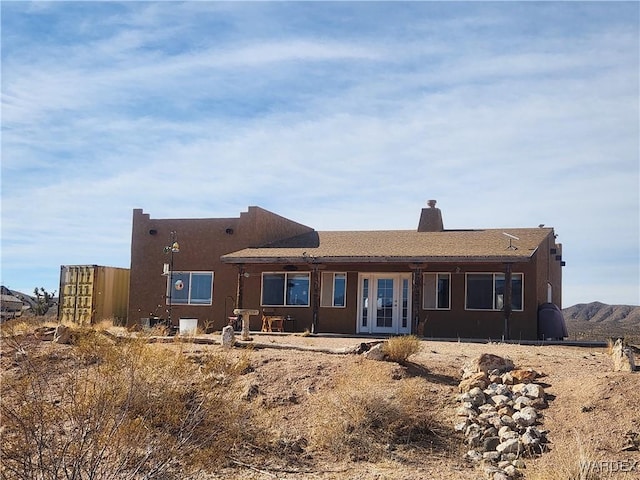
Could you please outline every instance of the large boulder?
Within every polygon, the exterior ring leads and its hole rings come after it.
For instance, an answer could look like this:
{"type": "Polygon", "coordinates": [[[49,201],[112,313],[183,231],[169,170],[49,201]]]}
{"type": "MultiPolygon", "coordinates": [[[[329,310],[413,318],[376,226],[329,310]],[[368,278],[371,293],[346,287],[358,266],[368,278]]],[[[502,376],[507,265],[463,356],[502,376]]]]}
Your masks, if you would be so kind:
{"type": "Polygon", "coordinates": [[[364,357],[370,360],[384,361],[386,356],[383,347],[384,343],[380,343],[375,345],[363,354],[364,357]]]}
{"type": "Polygon", "coordinates": [[[613,370],[616,371],[632,372],[636,370],[635,358],[633,350],[625,346],[622,340],[618,339],[615,343],[612,350],[613,370]]]}
{"type": "Polygon", "coordinates": [[[514,364],[512,360],[492,354],[484,353],[482,354],[466,364],[463,368],[463,376],[477,372],[483,372],[487,374],[492,371],[496,370],[499,372],[504,372],[512,370],[514,368],[514,364]]]}
{"type": "Polygon", "coordinates": [[[222,328],[221,341],[223,348],[227,349],[233,347],[235,340],[235,336],[233,326],[228,325],[222,328]]]}

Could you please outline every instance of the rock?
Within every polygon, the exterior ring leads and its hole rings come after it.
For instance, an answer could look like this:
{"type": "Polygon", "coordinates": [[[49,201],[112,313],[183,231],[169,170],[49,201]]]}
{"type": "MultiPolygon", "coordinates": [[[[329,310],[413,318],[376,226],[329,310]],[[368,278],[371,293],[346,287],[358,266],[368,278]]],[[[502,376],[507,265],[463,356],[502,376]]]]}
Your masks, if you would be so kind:
{"type": "Polygon", "coordinates": [[[259,394],[259,389],[257,384],[253,383],[252,383],[248,385],[247,385],[244,391],[241,396],[242,400],[250,401],[254,398],[259,394]]]}
{"type": "Polygon", "coordinates": [[[490,462],[497,462],[499,459],[501,455],[500,453],[494,450],[492,451],[485,451],[483,454],[483,460],[490,462]]]}
{"type": "Polygon", "coordinates": [[[486,439],[490,437],[495,436],[497,435],[498,431],[495,427],[492,426],[485,429],[482,434],[483,439],[486,439]]]}
{"type": "Polygon", "coordinates": [[[540,375],[535,370],[531,369],[515,369],[509,372],[511,377],[514,381],[514,383],[530,383],[534,381],[540,375]]]}
{"type": "Polygon", "coordinates": [[[467,392],[476,387],[483,389],[488,385],[488,378],[485,372],[477,372],[472,374],[468,377],[460,382],[459,387],[459,392],[467,392]]]}
{"type": "Polygon", "coordinates": [[[235,340],[234,330],[232,326],[228,325],[222,328],[221,341],[223,348],[228,349],[234,346],[235,340]]]}
{"type": "Polygon", "coordinates": [[[516,423],[511,416],[507,415],[502,415],[500,418],[502,425],[510,428],[514,428],[516,424],[516,423]]]}
{"type": "Polygon", "coordinates": [[[487,374],[491,371],[492,374],[495,374],[494,370],[501,372],[503,372],[514,369],[514,364],[510,359],[491,354],[484,353],[467,364],[463,367],[463,371],[468,372],[483,372],[487,374]]]}
{"type": "Polygon", "coordinates": [[[485,438],[483,444],[484,452],[495,451],[497,447],[500,443],[500,438],[496,436],[490,436],[492,437],[485,438]]]}
{"type": "Polygon", "coordinates": [[[496,407],[497,408],[505,406],[510,402],[510,398],[504,395],[495,395],[491,397],[491,400],[496,407]]]}
{"type": "Polygon", "coordinates": [[[500,419],[499,415],[495,412],[489,412],[485,413],[478,414],[477,420],[480,424],[485,425],[490,425],[498,428],[501,426],[500,419]]]}
{"type": "Polygon", "coordinates": [[[520,437],[522,444],[527,450],[537,450],[540,444],[540,440],[539,436],[536,436],[533,432],[529,430],[530,426],[525,433],[520,437]]]}
{"type": "Polygon", "coordinates": [[[487,403],[487,404],[482,405],[477,409],[482,413],[497,413],[496,408],[494,405],[487,403]]]}
{"type": "Polygon", "coordinates": [[[506,472],[497,472],[493,474],[492,480],[510,480],[508,474],[507,476],[506,472]]]}
{"type": "Polygon", "coordinates": [[[531,407],[525,407],[517,412],[512,417],[516,424],[520,426],[530,426],[536,422],[538,415],[535,409],[531,407]]]}
{"type": "Polygon", "coordinates": [[[634,352],[629,348],[624,346],[622,339],[617,339],[612,349],[613,371],[634,372],[636,368],[634,352]]]}
{"type": "Polygon", "coordinates": [[[72,344],[72,332],[70,328],[62,324],[57,326],[53,338],[53,343],[66,344],[72,344]]]}
{"type": "Polygon", "coordinates": [[[472,434],[467,437],[467,444],[472,448],[476,448],[480,449],[482,445],[483,441],[481,432],[477,432],[472,434]]]}
{"type": "Polygon", "coordinates": [[[499,395],[512,396],[508,386],[503,384],[491,383],[487,387],[484,391],[485,394],[489,396],[499,395]]]}
{"type": "Polygon", "coordinates": [[[482,433],[482,429],[479,424],[472,423],[466,428],[465,432],[465,436],[468,437],[476,434],[480,434],[482,433]]]}
{"type": "Polygon", "coordinates": [[[474,387],[467,393],[470,398],[471,405],[478,407],[486,403],[486,398],[481,388],[477,387],[474,387]]]}
{"type": "Polygon", "coordinates": [[[518,396],[513,403],[513,408],[516,410],[521,410],[526,407],[532,405],[533,401],[531,398],[524,396],[518,396]]]}
{"type": "Polygon", "coordinates": [[[506,475],[510,478],[514,478],[520,475],[519,474],[519,473],[513,465],[508,465],[504,467],[504,471],[506,475]]]}
{"type": "Polygon", "coordinates": [[[506,432],[505,433],[504,431],[502,435],[499,435],[501,439],[503,442],[508,440],[515,439],[519,439],[519,435],[516,431],[510,430],[506,432]]]}
{"type": "Polygon", "coordinates": [[[510,439],[505,440],[497,446],[496,451],[506,454],[511,453],[517,454],[521,453],[523,449],[522,444],[519,439],[515,438],[510,439]]]}
{"type": "Polygon", "coordinates": [[[515,411],[510,404],[506,406],[504,406],[499,409],[498,408],[498,413],[502,416],[512,416],[515,411]]]}
{"type": "Polygon", "coordinates": [[[458,432],[464,432],[467,428],[469,425],[469,420],[467,419],[466,418],[465,422],[462,422],[455,424],[454,429],[458,432]]]}
{"type": "Polygon", "coordinates": [[[464,457],[469,460],[476,462],[478,462],[482,460],[482,453],[472,449],[467,452],[464,457]]]}
{"type": "Polygon", "coordinates": [[[374,346],[362,355],[369,360],[381,361],[385,361],[385,355],[383,349],[383,343],[381,343],[374,346]]]}
{"type": "Polygon", "coordinates": [[[489,466],[484,469],[485,476],[490,479],[493,479],[493,476],[497,473],[503,472],[502,471],[502,470],[495,466],[489,466]]]}
{"type": "Polygon", "coordinates": [[[464,405],[459,407],[456,411],[456,415],[460,417],[474,418],[477,416],[477,412],[470,406],[466,406],[464,405]]]}
{"type": "Polygon", "coordinates": [[[543,398],[535,398],[537,399],[533,399],[530,405],[532,407],[538,410],[547,409],[548,405],[547,401],[543,398]]]}
{"type": "Polygon", "coordinates": [[[521,392],[522,395],[532,399],[537,399],[546,397],[545,396],[544,388],[537,384],[531,383],[525,385],[521,392]]]}

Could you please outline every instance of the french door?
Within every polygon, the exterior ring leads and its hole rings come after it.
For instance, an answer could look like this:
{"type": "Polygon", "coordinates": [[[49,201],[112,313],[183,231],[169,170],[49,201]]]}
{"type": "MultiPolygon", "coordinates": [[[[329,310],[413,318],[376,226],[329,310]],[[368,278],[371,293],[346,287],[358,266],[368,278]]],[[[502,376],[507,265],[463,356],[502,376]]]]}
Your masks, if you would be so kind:
{"type": "Polygon", "coordinates": [[[359,274],[359,295],[358,322],[357,333],[393,334],[403,334],[412,332],[410,320],[411,316],[410,308],[411,304],[411,273],[377,273],[375,274],[359,274]]]}

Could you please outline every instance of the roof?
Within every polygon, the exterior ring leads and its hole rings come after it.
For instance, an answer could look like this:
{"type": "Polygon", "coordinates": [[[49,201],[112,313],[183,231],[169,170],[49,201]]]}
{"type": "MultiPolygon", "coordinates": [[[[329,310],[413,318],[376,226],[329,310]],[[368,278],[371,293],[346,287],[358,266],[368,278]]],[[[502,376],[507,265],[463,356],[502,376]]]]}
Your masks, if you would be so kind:
{"type": "Polygon", "coordinates": [[[418,232],[414,230],[364,231],[315,231],[255,248],[248,248],[221,256],[222,261],[226,263],[298,263],[302,261],[318,263],[417,262],[449,262],[453,261],[478,262],[517,262],[526,261],[532,256],[543,241],[553,232],[553,228],[518,228],[514,229],[448,230],[440,232],[418,232]]]}

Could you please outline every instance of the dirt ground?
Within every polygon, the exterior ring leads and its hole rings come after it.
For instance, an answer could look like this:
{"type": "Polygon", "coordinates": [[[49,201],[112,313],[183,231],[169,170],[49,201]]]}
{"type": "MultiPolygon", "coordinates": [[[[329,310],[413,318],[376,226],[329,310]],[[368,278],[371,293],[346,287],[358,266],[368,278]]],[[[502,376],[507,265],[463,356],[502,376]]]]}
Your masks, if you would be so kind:
{"type": "MultiPolygon", "coordinates": [[[[549,407],[544,410],[541,428],[548,431],[550,450],[539,457],[527,460],[523,478],[532,480],[607,479],[621,480],[640,479],[640,451],[624,449],[630,441],[640,443],[640,373],[613,372],[611,359],[606,349],[562,346],[529,346],[494,343],[469,343],[422,341],[419,353],[410,357],[407,365],[363,359],[361,355],[277,348],[290,345],[312,349],[345,349],[376,340],[368,337],[308,336],[289,334],[252,333],[254,348],[233,348],[227,355],[247,358],[251,367],[241,378],[243,389],[253,392],[250,399],[238,397],[238,402],[249,402],[256,419],[269,427],[282,445],[281,455],[245,445],[216,472],[203,474],[195,480],[237,480],[308,479],[337,480],[357,479],[386,480],[442,479],[447,480],[473,480],[485,478],[482,467],[463,460],[465,449],[462,434],[455,432],[457,397],[462,365],[482,353],[490,353],[510,358],[518,368],[534,368],[545,375],[539,380],[548,395],[549,407]],[[299,442],[308,437],[316,424],[317,399],[333,391],[338,380],[352,367],[365,364],[383,379],[373,387],[388,391],[417,377],[423,390],[415,397],[419,405],[434,421],[432,442],[415,445],[396,445],[375,461],[338,457],[299,442]],[[575,476],[580,460],[611,462],[619,466],[637,464],[632,472],[612,472],[589,477],[575,476]]],[[[158,344],[158,348],[176,348],[195,360],[211,352],[222,352],[222,346],[187,341],[158,344]]],[[[201,335],[194,339],[219,340],[219,335],[201,335]]]]}
{"type": "MultiPolygon", "coordinates": [[[[298,462],[290,465],[285,455],[278,461],[249,456],[234,463],[210,478],[229,479],[274,479],[310,478],[343,480],[348,479],[484,479],[482,468],[463,461],[464,447],[461,434],[454,432],[457,387],[462,364],[484,352],[511,358],[517,367],[530,367],[545,374],[540,380],[550,400],[541,427],[549,432],[550,450],[538,458],[526,460],[525,479],[566,478],[576,471],[581,460],[617,462],[621,465],[638,464],[631,473],[609,472],[593,478],[640,479],[640,452],[622,450],[631,439],[640,440],[640,372],[631,373],[613,372],[611,359],[606,349],[560,346],[528,346],[494,343],[489,344],[423,341],[420,352],[412,356],[408,367],[380,361],[380,369],[387,369],[390,381],[418,375],[427,381],[423,407],[438,421],[437,438],[433,448],[409,449],[390,452],[387,458],[375,463],[344,461],[314,456],[306,468],[298,462]]],[[[280,436],[295,438],[303,434],[310,418],[306,402],[308,397],[331,387],[333,380],[354,362],[370,361],[356,355],[341,355],[270,348],[254,348],[249,354],[254,371],[246,375],[245,382],[256,385],[259,393],[253,401],[257,409],[267,406],[276,420],[280,436]]],[[[259,345],[289,344],[309,347],[342,348],[369,342],[371,338],[305,336],[256,334],[252,338],[259,345]]],[[[197,345],[183,346],[193,354],[221,347],[197,345]]]]}

